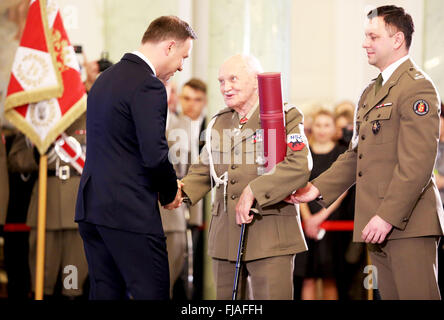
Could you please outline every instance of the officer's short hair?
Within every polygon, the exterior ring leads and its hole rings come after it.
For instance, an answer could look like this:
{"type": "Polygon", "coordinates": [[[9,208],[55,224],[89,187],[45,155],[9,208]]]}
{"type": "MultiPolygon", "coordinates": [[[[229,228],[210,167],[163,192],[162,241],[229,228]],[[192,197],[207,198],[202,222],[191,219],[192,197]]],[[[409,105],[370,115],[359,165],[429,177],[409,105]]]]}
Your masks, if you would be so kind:
{"type": "Polygon", "coordinates": [[[184,41],[189,38],[193,39],[197,39],[197,36],[194,31],[188,23],[182,20],[176,16],[162,16],[152,21],[145,32],[142,38],[142,44],[148,42],[157,43],[167,39],[173,39],[179,41],[184,41]]]}
{"type": "Polygon", "coordinates": [[[386,6],[382,6],[370,11],[366,16],[370,19],[377,17],[383,17],[384,21],[387,26],[391,26],[395,27],[399,31],[403,32],[405,38],[407,50],[411,45],[412,40],[412,36],[414,32],[414,24],[411,16],[401,7],[397,7],[393,5],[388,5],[386,6]]]}
{"type": "Polygon", "coordinates": [[[195,90],[203,92],[206,96],[207,90],[207,85],[202,80],[195,78],[193,78],[191,79],[183,85],[183,87],[187,86],[195,90]]]}
{"type": "Polygon", "coordinates": [[[444,103],[442,102],[441,101],[440,116],[442,118],[444,118],[444,103]]]}

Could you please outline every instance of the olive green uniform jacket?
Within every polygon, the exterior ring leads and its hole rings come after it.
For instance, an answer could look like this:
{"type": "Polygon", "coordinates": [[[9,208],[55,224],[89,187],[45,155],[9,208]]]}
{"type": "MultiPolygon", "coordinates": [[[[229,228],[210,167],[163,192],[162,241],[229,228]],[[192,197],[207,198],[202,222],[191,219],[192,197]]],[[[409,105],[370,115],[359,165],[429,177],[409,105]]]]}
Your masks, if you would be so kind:
{"type": "Polygon", "coordinates": [[[440,103],[438,94],[431,80],[414,65],[410,59],[400,65],[379,91],[375,95],[375,82],[371,83],[360,98],[356,117],[355,134],[349,149],[325,172],[313,181],[323,197],[323,204],[327,206],[333,202],[352,185],[356,183],[356,196],[353,240],[360,243],[362,231],[372,217],[376,214],[395,227],[386,239],[396,239],[440,235],[444,226],[444,217],[443,208],[433,174],[438,145],[440,124],[439,115],[440,103]]]}
{"type": "MultiPolygon", "coordinates": [[[[261,127],[258,107],[236,136],[234,129],[239,128],[239,118],[237,113],[229,108],[222,109],[216,116],[211,136],[211,151],[213,158],[215,171],[218,177],[227,172],[228,178],[226,202],[224,198],[224,184],[215,188],[215,198],[212,208],[208,242],[208,253],[211,257],[236,261],[240,232],[241,228],[235,221],[235,207],[244,188],[249,184],[256,199],[254,206],[259,212],[248,226],[244,256],[245,261],[301,252],[307,249],[298,218],[299,207],[281,201],[295,190],[306,185],[309,177],[312,164],[311,157],[303,129],[303,115],[294,107],[285,112],[285,120],[287,136],[292,134],[304,139],[304,147],[298,151],[294,151],[288,147],[285,159],[276,166],[274,171],[268,174],[258,175],[259,161],[257,161],[263,149],[263,138],[255,132],[261,127]]],[[[202,150],[198,164],[192,165],[187,176],[183,180],[185,185],[183,189],[193,204],[205,196],[211,189],[212,181],[208,159],[208,143],[202,150]]]]}

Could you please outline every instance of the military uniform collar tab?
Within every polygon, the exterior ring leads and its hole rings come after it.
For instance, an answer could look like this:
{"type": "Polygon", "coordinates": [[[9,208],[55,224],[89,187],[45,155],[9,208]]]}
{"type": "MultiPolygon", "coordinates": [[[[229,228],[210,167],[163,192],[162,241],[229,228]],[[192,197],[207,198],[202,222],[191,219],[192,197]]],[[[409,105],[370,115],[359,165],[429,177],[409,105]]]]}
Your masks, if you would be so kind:
{"type": "Polygon", "coordinates": [[[408,59],[409,61],[409,55],[407,55],[403,57],[394,62],[390,65],[383,71],[381,72],[383,79],[383,85],[385,84],[398,69],[402,69],[400,68],[408,59]]]}
{"type": "MultiPolygon", "coordinates": [[[[258,108],[258,104],[257,104],[253,106],[244,117],[247,117],[245,118],[250,119],[255,112],[258,108]]],[[[239,119],[243,118],[238,112],[239,119]]]]}

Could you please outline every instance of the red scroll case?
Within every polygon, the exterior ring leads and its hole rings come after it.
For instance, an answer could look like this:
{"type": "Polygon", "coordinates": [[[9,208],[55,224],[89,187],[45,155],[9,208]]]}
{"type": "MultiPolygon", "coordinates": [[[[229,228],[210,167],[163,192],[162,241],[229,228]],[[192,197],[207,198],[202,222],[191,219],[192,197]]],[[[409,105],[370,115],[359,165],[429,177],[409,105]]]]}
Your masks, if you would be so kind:
{"type": "Polygon", "coordinates": [[[261,126],[263,130],[264,144],[264,154],[266,161],[265,172],[269,172],[274,168],[276,164],[280,162],[285,158],[286,152],[286,135],[284,115],[282,99],[281,78],[281,73],[263,73],[258,75],[258,84],[260,111],[260,116],[261,126]]]}

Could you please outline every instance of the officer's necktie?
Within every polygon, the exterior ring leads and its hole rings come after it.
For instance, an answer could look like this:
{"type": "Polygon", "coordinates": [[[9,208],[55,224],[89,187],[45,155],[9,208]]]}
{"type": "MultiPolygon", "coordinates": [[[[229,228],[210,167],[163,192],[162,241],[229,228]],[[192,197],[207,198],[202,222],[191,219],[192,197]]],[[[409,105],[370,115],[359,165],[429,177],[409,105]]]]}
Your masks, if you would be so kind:
{"type": "Polygon", "coordinates": [[[382,86],[383,79],[382,74],[383,73],[380,73],[375,82],[375,95],[376,95],[382,86]]]}

